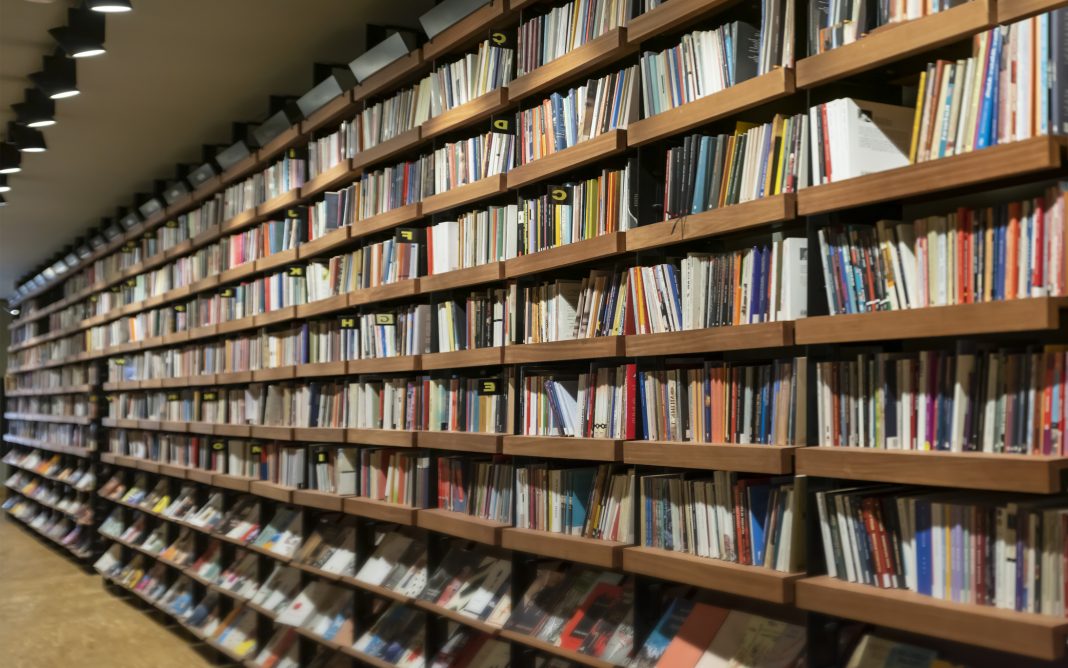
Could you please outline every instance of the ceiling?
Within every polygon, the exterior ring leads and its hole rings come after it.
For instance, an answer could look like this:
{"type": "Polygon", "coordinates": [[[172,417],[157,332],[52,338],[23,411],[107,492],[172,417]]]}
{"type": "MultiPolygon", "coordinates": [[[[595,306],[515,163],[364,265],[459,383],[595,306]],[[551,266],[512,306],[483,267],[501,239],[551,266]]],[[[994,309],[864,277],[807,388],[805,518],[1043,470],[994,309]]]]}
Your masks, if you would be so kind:
{"type": "MultiPolygon", "coordinates": [[[[417,26],[418,16],[434,4],[432,0],[399,0],[405,11],[397,12],[398,3],[376,0],[133,0],[134,12],[107,16],[106,55],[77,61],[80,96],[56,101],[56,124],[44,129],[48,152],[22,155],[22,171],[9,177],[8,205],[0,208],[0,298],[12,293],[18,278],[121,206],[131,206],[134,193],[150,191],[154,179],[173,178],[176,163],[199,161],[202,143],[230,143],[232,121],[264,121],[270,94],[302,94],[311,87],[313,62],[346,63],[364,51],[365,24],[417,26]]],[[[66,24],[67,0],[0,0],[0,134],[13,117],[10,105],[21,101],[31,73],[41,68],[41,58],[55,47],[47,29],[66,24]]]]}

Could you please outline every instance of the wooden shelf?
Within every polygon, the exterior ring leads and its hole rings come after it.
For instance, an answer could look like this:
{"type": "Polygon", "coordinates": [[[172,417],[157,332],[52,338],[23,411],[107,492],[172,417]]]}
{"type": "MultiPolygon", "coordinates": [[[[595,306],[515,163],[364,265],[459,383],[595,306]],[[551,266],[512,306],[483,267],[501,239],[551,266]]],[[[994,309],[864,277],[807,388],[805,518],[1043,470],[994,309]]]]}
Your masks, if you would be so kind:
{"type": "Polygon", "coordinates": [[[507,174],[506,182],[509,189],[515,189],[574,170],[590,163],[616,155],[624,151],[627,146],[627,130],[614,129],[565,149],[553,153],[525,164],[512,168],[507,174]]]}
{"type": "MultiPolygon", "coordinates": [[[[223,221],[220,226],[221,232],[226,233],[234,232],[252,224],[257,216],[255,207],[245,210],[228,219],[223,221]]],[[[187,241],[172,248],[167,251],[169,257],[173,257],[185,254],[191,249],[192,245],[191,241],[187,241]]]]}
{"type": "Polygon", "coordinates": [[[586,564],[608,569],[619,569],[622,565],[622,553],[627,544],[536,530],[507,527],[502,530],[501,539],[501,546],[508,549],[586,564]]]}
{"type": "Polygon", "coordinates": [[[825,576],[800,579],[796,584],[796,605],[804,610],[855,620],[933,637],[1046,660],[1063,658],[1068,637],[1068,619],[1001,609],[989,606],[948,602],[908,591],[885,589],[842,581],[825,576]]]}
{"type": "Polygon", "coordinates": [[[934,486],[1046,494],[1059,493],[1065,490],[1068,470],[1068,457],[1014,454],[1000,454],[973,452],[919,451],[830,446],[801,448],[797,451],[797,473],[821,477],[934,486]]]}
{"type": "Polygon", "coordinates": [[[956,7],[907,22],[892,24],[859,38],[854,42],[817,55],[799,59],[796,64],[798,87],[807,88],[831,82],[862,72],[963,39],[990,26],[994,17],[994,0],[970,0],[956,7]]]}
{"type": "Polygon", "coordinates": [[[631,19],[626,24],[628,42],[636,45],[655,36],[666,34],[724,9],[734,4],[734,0],[672,0],[631,19]]]}
{"type": "Polygon", "coordinates": [[[626,357],[638,356],[678,355],[690,353],[702,353],[752,349],[785,347],[793,344],[793,322],[786,321],[708,328],[695,330],[626,336],[624,345],[626,357]]]}
{"type": "Polygon", "coordinates": [[[304,260],[308,259],[331,252],[349,242],[350,227],[346,226],[332,230],[322,236],[310,241],[300,244],[297,249],[297,255],[299,260],[304,260]]]}
{"type": "Polygon", "coordinates": [[[534,70],[514,79],[508,84],[509,98],[510,102],[516,102],[548,90],[561,87],[586,74],[601,68],[611,62],[620,60],[637,50],[637,44],[627,44],[626,28],[618,28],[588,42],[564,55],[549,62],[534,70]]]}
{"type": "MultiPolygon", "coordinates": [[[[507,88],[502,86],[443,113],[424,122],[420,129],[421,140],[425,140],[484,121],[493,115],[502,111],[509,105],[507,88]]],[[[488,4],[486,8],[492,7],[488,4]]]]}
{"type": "Polygon", "coordinates": [[[416,511],[414,507],[390,503],[362,497],[345,497],[342,508],[344,513],[372,519],[384,522],[393,523],[406,526],[413,526],[415,522],[416,511]]]}
{"type": "Polygon", "coordinates": [[[434,509],[419,509],[416,514],[416,526],[425,529],[492,546],[501,546],[501,533],[508,525],[483,519],[469,515],[436,508],[434,509]]]}
{"type": "Polygon", "coordinates": [[[319,377],[340,376],[346,373],[346,361],[329,362],[313,363],[300,365],[300,376],[305,378],[308,377],[319,377]]]}
{"type": "Polygon", "coordinates": [[[492,433],[437,431],[424,430],[416,432],[415,447],[462,452],[490,454],[498,454],[502,452],[503,435],[492,433]]]}
{"type": "Polygon", "coordinates": [[[357,107],[354,103],[352,90],[344,92],[312,113],[308,118],[301,122],[301,129],[309,137],[319,129],[341,120],[347,116],[354,116],[357,112],[357,107]]]}
{"type": "Polygon", "coordinates": [[[777,475],[793,473],[794,468],[794,456],[799,447],[752,444],[743,445],[735,444],[634,440],[623,443],[623,461],[627,464],[760,473],[777,475]]]}
{"type": "Polygon", "coordinates": [[[336,494],[331,494],[315,490],[299,489],[293,491],[292,503],[298,505],[311,507],[332,512],[341,512],[343,504],[344,497],[336,494]]]}
{"type": "Polygon", "coordinates": [[[217,436],[241,438],[250,438],[250,429],[249,425],[224,424],[214,424],[212,433],[217,436]]]}
{"type": "Polygon", "coordinates": [[[617,665],[576,651],[565,649],[535,637],[502,628],[499,635],[505,639],[547,653],[564,658],[577,664],[594,668],[615,668],[617,665]]]}
{"type": "Polygon", "coordinates": [[[246,493],[250,491],[252,483],[257,481],[252,478],[219,473],[212,474],[212,485],[235,491],[246,493]]]}
{"type": "Polygon", "coordinates": [[[794,94],[794,71],[787,68],[778,68],[766,74],[741,82],[723,90],[644,119],[629,123],[627,130],[627,144],[632,147],[638,146],[671,136],[684,133],[707,124],[715,120],[735,115],[745,110],[794,94]]]}
{"type": "Polygon", "coordinates": [[[678,552],[646,547],[628,547],[623,550],[622,567],[627,572],[688,584],[694,586],[781,604],[793,603],[794,595],[794,583],[804,577],[805,573],[785,573],[758,566],[750,566],[678,552]]]}
{"type": "Polygon", "coordinates": [[[172,477],[182,479],[186,479],[187,477],[188,467],[161,463],[159,465],[159,473],[172,477]]]}
{"type": "Polygon", "coordinates": [[[505,278],[504,262],[497,261],[477,266],[420,277],[420,289],[424,292],[430,292],[441,291],[499,281],[505,278]]]}
{"type": "Polygon", "coordinates": [[[393,209],[377,215],[357,221],[350,226],[350,238],[356,239],[387,230],[420,220],[423,216],[422,204],[418,202],[393,209]]]}
{"type": "Polygon", "coordinates": [[[298,122],[277,136],[259,149],[258,154],[261,164],[272,160],[280,153],[289,148],[297,145],[306,139],[305,134],[310,135],[310,130],[306,133],[301,126],[302,124],[298,122]]]}
{"type": "Polygon", "coordinates": [[[494,366],[502,364],[504,347],[488,347],[468,350],[434,353],[427,354],[419,356],[419,370],[425,370],[450,369],[489,366],[494,366]]]}
{"type": "Polygon", "coordinates": [[[505,15],[505,0],[493,0],[453,24],[438,34],[421,47],[424,60],[434,60],[450,52],[486,32],[491,24],[505,15]]]}
{"type": "Polygon", "coordinates": [[[349,293],[344,293],[296,306],[297,317],[301,319],[305,319],[321,315],[332,313],[346,309],[348,307],[349,293]]]}
{"type": "Polygon", "coordinates": [[[276,270],[283,266],[295,263],[298,259],[298,248],[293,248],[271,254],[255,261],[255,268],[257,273],[264,273],[270,271],[276,270]]]}
{"type": "Polygon", "coordinates": [[[345,439],[345,428],[311,427],[309,428],[292,428],[292,439],[296,441],[303,441],[311,443],[319,443],[323,442],[336,443],[343,443],[345,439]]]}
{"type": "Polygon", "coordinates": [[[517,456],[540,457],[612,462],[622,461],[623,449],[623,441],[604,438],[581,438],[558,436],[539,436],[505,435],[503,439],[503,454],[517,456]]]}
{"type": "Polygon", "coordinates": [[[422,140],[422,129],[418,127],[402,133],[392,138],[360,152],[352,159],[351,168],[356,174],[367,172],[369,167],[414,149],[422,140]]]}
{"type": "Polygon", "coordinates": [[[505,262],[505,273],[507,278],[515,278],[551,270],[557,270],[561,267],[610,257],[626,252],[626,232],[618,231],[536,252],[510,259],[505,262]]]}
{"type": "Polygon", "coordinates": [[[257,328],[296,319],[296,306],[286,306],[266,313],[258,314],[254,316],[253,326],[257,328]]]}
{"type": "Polygon", "coordinates": [[[202,469],[190,468],[186,473],[188,479],[197,482],[204,484],[212,484],[213,477],[218,474],[202,469]]]}
{"type": "Polygon", "coordinates": [[[296,377],[296,366],[284,366],[272,368],[255,370],[251,372],[253,382],[261,382],[288,380],[296,377]]]}
{"type": "Polygon", "coordinates": [[[1068,306],[1068,298],[1053,298],[1043,297],[994,302],[832,316],[818,316],[797,320],[794,324],[794,339],[796,344],[804,345],[872,341],[1038,331],[1059,329],[1061,322],[1061,310],[1068,306]]]}
{"type": "Polygon", "coordinates": [[[88,425],[92,422],[92,418],[85,416],[65,416],[29,413],[6,412],[3,414],[5,419],[46,423],[72,424],[79,425],[88,425]]]}
{"type": "Polygon", "coordinates": [[[411,372],[419,369],[420,355],[403,355],[401,356],[352,360],[347,362],[346,368],[348,375],[396,372],[411,372]]]}
{"type": "Polygon", "coordinates": [[[415,432],[408,430],[372,429],[354,428],[347,428],[346,433],[346,443],[360,445],[373,445],[393,447],[415,447],[415,432]]]}
{"type": "Polygon", "coordinates": [[[1060,8],[1068,5],[1065,0],[996,0],[996,22],[1002,25],[1021,20],[1030,16],[1060,8]]]}
{"type": "Polygon", "coordinates": [[[525,364],[554,362],[572,360],[603,359],[623,356],[625,351],[625,336],[606,336],[583,339],[578,339],[532,344],[517,344],[504,347],[504,363],[509,364],[525,364]]]}
{"type": "Polygon", "coordinates": [[[423,215],[429,215],[460,207],[506,192],[506,174],[496,174],[468,184],[452,188],[444,192],[429,196],[423,199],[421,208],[423,215]]]}
{"type": "MultiPolygon", "coordinates": [[[[921,196],[929,196],[956,188],[968,187],[1057,169],[1063,165],[1064,138],[1043,136],[981,149],[968,153],[919,163],[832,183],[804,188],[797,195],[798,215],[811,215],[882,202],[921,196]]],[[[947,11],[933,16],[951,13],[947,11]]]]}
{"type": "Polygon", "coordinates": [[[293,436],[293,431],[291,427],[285,426],[255,425],[249,426],[251,438],[266,440],[292,440],[293,436]]]}
{"type": "Polygon", "coordinates": [[[214,384],[222,385],[231,384],[246,384],[252,382],[252,371],[237,371],[215,374],[214,384]]]}
{"type": "Polygon", "coordinates": [[[351,159],[344,159],[334,166],[318,174],[313,178],[307,181],[300,189],[301,197],[305,199],[314,198],[322,193],[333,189],[355,179],[355,175],[351,159]]]}
{"type": "Polygon", "coordinates": [[[292,502],[294,492],[294,488],[263,480],[253,480],[250,484],[249,489],[250,493],[287,504],[292,502]]]}
{"type": "Polygon", "coordinates": [[[411,604],[414,599],[401,593],[382,586],[369,583],[358,579],[352,576],[343,576],[338,577],[340,581],[383,598],[399,602],[403,604],[411,604]]]}

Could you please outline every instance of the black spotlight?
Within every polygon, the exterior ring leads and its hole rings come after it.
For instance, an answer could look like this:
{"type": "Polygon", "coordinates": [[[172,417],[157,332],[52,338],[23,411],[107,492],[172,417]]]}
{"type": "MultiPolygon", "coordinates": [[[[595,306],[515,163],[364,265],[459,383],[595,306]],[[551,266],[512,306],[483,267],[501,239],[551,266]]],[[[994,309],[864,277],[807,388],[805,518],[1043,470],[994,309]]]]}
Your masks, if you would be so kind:
{"type": "Polygon", "coordinates": [[[105,17],[99,13],[83,8],[70,8],[68,12],[68,22],[66,26],[54,28],[49,31],[63,50],[72,57],[77,58],[89,57],[103,54],[107,51],[104,46],[105,36],[105,17]]]}
{"type": "Polygon", "coordinates": [[[10,192],[11,188],[7,181],[7,176],[0,173],[0,193],[10,192]]]}
{"type": "Polygon", "coordinates": [[[11,105],[16,114],[16,122],[31,128],[46,127],[55,124],[55,102],[39,90],[35,88],[25,90],[24,102],[11,105]]]}
{"type": "Polygon", "coordinates": [[[17,146],[19,151],[33,153],[46,151],[47,147],[43,135],[39,130],[25,126],[13,123],[9,123],[8,132],[8,139],[17,146]]]}
{"type": "Polygon", "coordinates": [[[7,205],[7,202],[5,198],[1,195],[0,196],[0,207],[3,207],[7,205]]]}
{"type": "Polygon", "coordinates": [[[53,100],[75,96],[80,92],[77,86],[76,63],[73,59],[66,57],[62,50],[57,49],[52,56],[44,56],[42,70],[30,75],[31,80],[48,97],[53,100]]]}
{"type": "Polygon", "coordinates": [[[132,6],[130,0],[87,0],[86,4],[92,11],[103,13],[122,13],[132,11],[132,6]]]}
{"type": "Polygon", "coordinates": [[[12,174],[17,173],[22,170],[20,166],[21,160],[21,155],[16,145],[10,141],[0,142],[0,174],[12,174]]]}

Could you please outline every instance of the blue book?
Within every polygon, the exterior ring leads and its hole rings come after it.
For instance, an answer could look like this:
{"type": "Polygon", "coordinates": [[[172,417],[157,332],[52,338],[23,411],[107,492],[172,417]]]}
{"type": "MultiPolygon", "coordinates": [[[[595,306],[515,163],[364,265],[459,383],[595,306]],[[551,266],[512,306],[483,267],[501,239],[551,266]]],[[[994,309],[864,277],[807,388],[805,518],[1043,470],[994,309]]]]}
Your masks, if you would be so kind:
{"type": "Polygon", "coordinates": [[[657,665],[660,659],[677,634],[678,630],[689,616],[695,603],[686,599],[676,598],[671,603],[650,634],[632,663],[630,668],[652,668],[657,665]]]}
{"type": "Polygon", "coordinates": [[[567,146],[564,125],[563,99],[561,95],[557,93],[553,93],[550,97],[553,119],[552,119],[554,131],[554,146],[556,150],[561,150],[567,146]]]}
{"type": "Polygon", "coordinates": [[[570,511],[570,526],[581,529],[585,524],[594,483],[597,473],[597,467],[585,467],[568,470],[570,487],[568,491],[570,511]]]}
{"type": "MultiPolygon", "coordinates": [[[[645,384],[646,380],[646,372],[639,372],[638,377],[638,388],[640,406],[647,406],[646,388],[645,384]]],[[[642,435],[647,439],[650,432],[648,422],[647,410],[639,410],[642,429],[642,435]]]]}
{"type": "Polygon", "coordinates": [[[703,210],[704,203],[707,198],[706,187],[709,152],[709,146],[711,138],[707,136],[702,136],[700,140],[698,151],[698,160],[696,172],[696,179],[694,194],[690,212],[695,215],[703,210]]]}
{"type": "Polygon", "coordinates": [[[932,592],[931,516],[930,501],[921,498],[916,500],[915,507],[916,511],[915,524],[915,543],[917,567],[917,588],[920,593],[930,596],[932,592]]]}
{"type": "Polygon", "coordinates": [[[681,297],[679,293],[679,280],[676,269],[674,265],[669,264],[664,267],[667,273],[667,279],[670,295],[673,301],[675,312],[681,316],[682,310],[681,297]]]}
{"type": "Polygon", "coordinates": [[[772,484],[765,483],[750,485],[746,488],[749,506],[749,518],[752,550],[753,564],[759,566],[764,565],[766,539],[765,534],[768,518],[769,503],[772,490],[772,484]]]}
{"type": "Polygon", "coordinates": [[[997,85],[1000,66],[1000,56],[1002,45],[1004,27],[1000,27],[993,30],[993,36],[984,84],[979,118],[980,122],[979,134],[976,149],[983,148],[991,145],[992,138],[996,138],[996,115],[997,85]]]}

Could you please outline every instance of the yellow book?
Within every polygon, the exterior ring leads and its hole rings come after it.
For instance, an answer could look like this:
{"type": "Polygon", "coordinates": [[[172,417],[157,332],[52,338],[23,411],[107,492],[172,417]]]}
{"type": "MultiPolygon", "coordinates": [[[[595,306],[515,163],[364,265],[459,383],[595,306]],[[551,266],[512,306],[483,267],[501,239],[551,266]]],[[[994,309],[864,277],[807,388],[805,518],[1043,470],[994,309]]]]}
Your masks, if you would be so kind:
{"type": "Polygon", "coordinates": [[[914,122],[912,133],[912,139],[910,147],[910,154],[909,159],[910,163],[915,163],[922,115],[925,85],[927,75],[926,70],[921,72],[918,86],[916,103],[915,107],[914,122]]]}
{"type": "MultiPolygon", "coordinates": [[[[782,193],[782,189],[784,168],[784,164],[789,154],[787,147],[787,142],[791,136],[792,122],[792,118],[786,118],[781,120],[782,126],[781,132],[778,134],[782,139],[779,149],[778,163],[774,183],[774,192],[768,191],[771,194],[777,195],[782,193]]],[[[776,119],[780,118],[777,114],[776,119]]]]}

